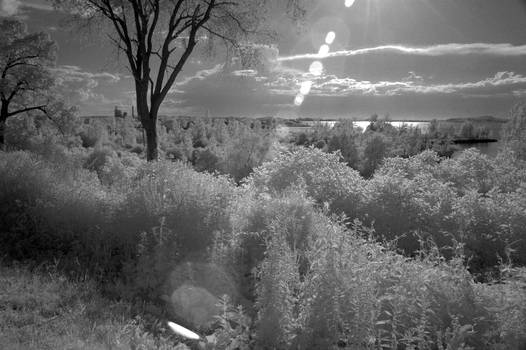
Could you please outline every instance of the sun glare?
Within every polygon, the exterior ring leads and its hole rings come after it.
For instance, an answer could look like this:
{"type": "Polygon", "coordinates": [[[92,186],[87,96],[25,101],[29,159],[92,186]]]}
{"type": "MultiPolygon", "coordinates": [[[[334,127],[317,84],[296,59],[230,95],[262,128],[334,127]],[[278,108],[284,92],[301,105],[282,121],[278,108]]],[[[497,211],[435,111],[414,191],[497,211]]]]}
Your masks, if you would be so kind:
{"type": "Polygon", "coordinates": [[[305,98],[306,97],[302,94],[300,93],[295,97],[294,104],[297,106],[301,106],[305,98]]]}
{"type": "Polygon", "coordinates": [[[200,336],[197,334],[173,322],[167,322],[168,325],[174,333],[185,338],[193,340],[199,340],[200,336]]]}
{"type": "Polygon", "coordinates": [[[328,45],[325,44],[321,46],[319,50],[318,55],[322,58],[326,57],[328,54],[330,49],[328,45]]]}
{"type": "Polygon", "coordinates": [[[336,37],[336,33],[334,31],[330,31],[327,35],[325,39],[325,43],[328,45],[331,45],[334,41],[336,37]]]}
{"type": "Polygon", "coordinates": [[[323,64],[319,61],[313,61],[309,68],[309,72],[313,75],[315,76],[319,76],[322,74],[323,70],[323,64]]]}
{"type": "MultiPolygon", "coordinates": [[[[298,107],[302,105],[306,97],[310,92],[312,86],[314,81],[309,80],[301,83],[299,92],[295,97],[294,101],[294,105],[298,106],[298,107]]],[[[329,31],[325,37],[325,43],[320,46],[318,53],[318,57],[322,59],[327,57],[330,51],[330,47],[334,42],[336,38],[336,33],[333,31],[329,31]]],[[[322,62],[318,61],[315,61],[310,64],[309,71],[313,76],[321,76],[323,72],[324,67],[322,62]]],[[[345,6],[349,8],[354,4],[355,0],[345,0],[345,6]]]]}
{"type": "Polygon", "coordinates": [[[302,83],[300,89],[300,93],[304,95],[308,95],[310,92],[312,85],[312,81],[306,81],[302,83]]]}

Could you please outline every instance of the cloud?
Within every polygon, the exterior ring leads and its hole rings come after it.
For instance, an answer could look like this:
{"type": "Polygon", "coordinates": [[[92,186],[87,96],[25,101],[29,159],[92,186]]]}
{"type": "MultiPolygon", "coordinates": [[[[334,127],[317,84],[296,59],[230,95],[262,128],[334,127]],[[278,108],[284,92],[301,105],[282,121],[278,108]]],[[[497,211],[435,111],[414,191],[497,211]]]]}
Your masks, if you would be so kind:
{"type": "Polygon", "coordinates": [[[49,4],[49,2],[42,0],[22,0],[21,2],[21,6],[25,8],[31,8],[36,10],[47,11],[54,11],[55,9],[54,7],[49,4]]]}
{"type": "Polygon", "coordinates": [[[489,77],[475,82],[469,82],[425,85],[421,84],[411,84],[399,86],[387,92],[387,94],[397,95],[405,93],[428,94],[459,94],[472,97],[478,95],[483,95],[487,96],[508,94],[513,95],[517,88],[526,88],[526,76],[520,75],[513,72],[498,72],[493,77],[489,77]]]}
{"type": "Polygon", "coordinates": [[[18,11],[20,5],[20,1],[18,0],[0,0],[0,16],[10,16],[15,15],[18,11]]]}
{"type": "Polygon", "coordinates": [[[520,75],[513,72],[499,72],[492,76],[473,82],[443,83],[439,84],[435,83],[426,83],[422,77],[410,72],[409,76],[404,78],[399,81],[381,81],[373,82],[365,80],[357,80],[350,78],[341,78],[334,76],[325,76],[314,80],[310,95],[327,96],[391,96],[414,95],[454,95],[468,97],[515,96],[519,96],[526,87],[526,76],[520,75]]]}
{"type": "Polygon", "coordinates": [[[109,99],[102,93],[96,90],[103,85],[115,84],[121,80],[121,75],[107,72],[94,73],[82,70],[79,66],[62,65],[53,69],[55,75],[57,87],[60,93],[62,93],[70,103],[83,105],[96,104],[110,104],[120,102],[116,100],[109,99]]]}
{"type": "Polygon", "coordinates": [[[526,45],[515,46],[507,43],[496,44],[488,43],[469,43],[467,44],[453,43],[422,47],[412,47],[401,45],[388,45],[352,50],[343,50],[331,52],[323,56],[323,57],[316,53],[279,57],[277,61],[290,61],[310,59],[318,59],[336,57],[346,57],[386,52],[391,53],[407,55],[426,56],[440,56],[453,55],[457,56],[476,55],[507,56],[526,56],[526,45]]]}
{"type": "Polygon", "coordinates": [[[311,80],[313,84],[310,93],[311,98],[322,99],[374,98],[405,98],[424,99],[442,97],[449,97],[458,99],[467,98],[512,98],[524,96],[526,92],[526,76],[512,72],[499,72],[492,76],[469,82],[434,83],[414,72],[409,72],[407,76],[399,80],[387,81],[377,81],[359,80],[347,77],[342,78],[332,75],[323,75],[319,77],[313,77],[307,73],[276,68],[270,76],[261,76],[256,70],[236,70],[228,73],[216,66],[212,69],[200,71],[193,77],[188,78],[174,90],[167,108],[185,109],[202,113],[208,109],[214,114],[234,115],[253,112],[257,110],[258,114],[273,113],[286,109],[292,105],[294,96],[299,90],[302,81],[311,80]]]}
{"type": "Polygon", "coordinates": [[[5,16],[9,16],[20,15],[24,9],[31,9],[45,11],[52,11],[55,9],[50,4],[43,0],[0,0],[0,17],[5,16]]]}
{"type": "MultiPolygon", "coordinates": [[[[320,76],[314,76],[308,72],[291,68],[283,63],[284,59],[278,60],[279,52],[274,48],[258,47],[256,51],[249,52],[249,58],[234,58],[229,64],[213,66],[199,71],[175,84],[163,106],[163,113],[175,113],[202,114],[209,110],[212,115],[275,115],[284,111],[288,113],[299,110],[293,107],[294,96],[298,93],[302,82],[312,81],[308,106],[317,110],[326,105],[320,112],[336,110],[347,101],[367,101],[371,104],[413,100],[423,101],[438,100],[461,100],[471,98],[478,100],[485,98],[489,101],[496,98],[503,99],[511,99],[524,96],[526,89],[526,76],[509,71],[502,71],[495,74],[470,81],[438,81],[432,76],[413,71],[409,71],[397,78],[381,80],[363,80],[324,73],[320,76]],[[327,101],[333,101],[331,106],[327,101]]],[[[419,48],[419,54],[436,55],[454,51],[451,45],[419,48]]],[[[470,51],[464,44],[463,53],[481,51],[480,47],[470,46],[470,51]]],[[[504,54],[504,46],[498,46],[500,54],[504,54]]],[[[301,112],[308,112],[302,108],[301,112]]]]}
{"type": "Polygon", "coordinates": [[[53,69],[53,71],[55,74],[58,85],[73,84],[75,83],[86,87],[91,89],[97,87],[101,82],[106,83],[116,83],[121,79],[120,75],[106,72],[95,73],[84,71],[78,66],[63,65],[53,69]]]}
{"type": "Polygon", "coordinates": [[[274,46],[254,45],[249,47],[245,47],[241,57],[235,57],[229,62],[225,64],[219,64],[207,69],[200,70],[176,83],[170,91],[170,95],[162,106],[166,111],[173,112],[175,108],[180,113],[202,114],[208,110],[214,115],[266,115],[275,113],[281,106],[293,103],[288,94],[293,93],[296,88],[296,82],[305,73],[284,66],[277,62],[278,51],[274,46]],[[283,93],[276,92],[283,88],[283,93]]]}

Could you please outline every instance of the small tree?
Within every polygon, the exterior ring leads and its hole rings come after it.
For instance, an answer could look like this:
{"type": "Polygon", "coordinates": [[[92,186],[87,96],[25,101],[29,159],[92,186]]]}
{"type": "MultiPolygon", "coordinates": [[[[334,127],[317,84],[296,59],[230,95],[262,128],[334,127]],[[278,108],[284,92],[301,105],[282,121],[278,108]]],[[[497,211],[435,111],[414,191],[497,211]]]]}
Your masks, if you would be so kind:
{"type": "Polygon", "coordinates": [[[5,126],[8,118],[19,114],[38,110],[44,113],[46,107],[50,102],[48,90],[53,85],[53,78],[48,67],[54,64],[56,52],[56,45],[47,34],[41,32],[28,34],[25,25],[18,20],[8,19],[0,19],[0,26],[0,120],[0,147],[3,148],[5,143],[5,126]]]}
{"type": "Polygon", "coordinates": [[[374,172],[380,165],[387,154],[388,146],[385,140],[385,137],[378,133],[373,133],[365,139],[365,147],[363,153],[363,162],[362,175],[367,178],[372,176],[374,172]]]}
{"type": "Polygon", "coordinates": [[[158,154],[157,118],[161,105],[190,56],[200,41],[211,43],[220,38],[229,48],[238,48],[240,43],[260,34],[270,35],[272,31],[263,25],[267,19],[271,19],[270,10],[278,12],[279,8],[285,7],[290,17],[297,18],[303,15],[302,0],[131,0],[54,0],[55,4],[75,14],[76,20],[82,22],[93,22],[99,19],[110,23],[115,35],[109,37],[115,45],[127,58],[127,64],[135,80],[136,101],[138,114],[146,133],[147,145],[147,160],[157,160],[158,154]]]}
{"type": "Polygon", "coordinates": [[[466,121],[461,125],[460,136],[463,138],[470,139],[475,137],[475,128],[472,122],[468,121],[466,121]]]}
{"type": "Polygon", "coordinates": [[[505,146],[514,151],[516,155],[519,159],[526,160],[526,103],[521,103],[514,106],[510,113],[510,118],[504,128],[503,133],[503,139],[505,146]]]}

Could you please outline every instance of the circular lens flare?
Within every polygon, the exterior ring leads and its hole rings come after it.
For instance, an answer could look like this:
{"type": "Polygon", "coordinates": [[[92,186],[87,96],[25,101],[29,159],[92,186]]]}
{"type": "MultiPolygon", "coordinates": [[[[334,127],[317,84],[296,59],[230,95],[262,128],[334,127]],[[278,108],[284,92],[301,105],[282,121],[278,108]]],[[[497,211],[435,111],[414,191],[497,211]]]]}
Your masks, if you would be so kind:
{"type": "Polygon", "coordinates": [[[322,74],[323,70],[323,64],[319,61],[313,61],[309,68],[309,72],[313,75],[315,76],[319,76],[322,74]]]}
{"type": "Polygon", "coordinates": [[[297,94],[294,100],[294,104],[297,106],[301,106],[303,104],[305,97],[303,94],[299,93],[300,94],[297,94]]]}
{"type": "Polygon", "coordinates": [[[336,33],[333,31],[331,31],[326,35],[325,42],[327,45],[331,45],[334,41],[336,37],[336,33]]]}
{"type": "Polygon", "coordinates": [[[328,45],[324,44],[323,46],[322,44],[319,50],[318,54],[321,58],[325,58],[328,54],[330,49],[328,45]]]}
{"type": "Polygon", "coordinates": [[[308,95],[310,92],[312,85],[312,81],[304,81],[306,82],[302,82],[300,89],[300,94],[304,95],[308,95]]]}
{"type": "MultiPolygon", "coordinates": [[[[301,83],[299,93],[295,96],[294,103],[296,106],[300,106],[304,103],[305,98],[310,92],[313,82],[311,81],[306,81],[301,83]]],[[[325,44],[320,46],[318,54],[321,59],[327,57],[330,51],[330,46],[334,41],[336,37],[336,33],[333,31],[329,31],[325,38],[325,44]]],[[[310,64],[309,70],[310,74],[316,76],[320,76],[323,72],[324,66],[320,61],[315,61],[310,64]]],[[[355,0],[345,0],[345,6],[349,8],[355,3],[355,0]]]]}

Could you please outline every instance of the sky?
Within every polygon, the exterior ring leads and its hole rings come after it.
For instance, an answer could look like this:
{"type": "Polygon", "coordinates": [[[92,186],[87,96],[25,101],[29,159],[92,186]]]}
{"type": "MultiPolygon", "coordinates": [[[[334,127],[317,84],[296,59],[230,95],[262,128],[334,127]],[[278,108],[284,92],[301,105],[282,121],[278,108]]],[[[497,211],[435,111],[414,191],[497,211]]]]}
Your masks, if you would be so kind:
{"type": "MultiPolygon", "coordinates": [[[[426,119],[491,115],[505,118],[514,104],[526,100],[526,0],[357,0],[347,8],[345,0],[314,0],[300,30],[280,21],[274,25],[280,36],[273,45],[254,47],[259,59],[257,64],[224,66],[224,56],[205,57],[197,49],[169,93],[160,112],[167,115],[258,116],[367,119],[371,114],[388,115],[392,119],[426,119]]],[[[58,83],[62,85],[69,101],[78,105],[82,115],[111,115],[115,106],[128,111],[134,103],[134,86],[125,61],[106,38],[106,29],[93,28],[90,34],[63,25],[65,14],[54,9],[44,0],[0,0],[0,15],[17,17],[26,22],[30,31],[46,31],[59,45],[56,73],[58,83]]]]}

